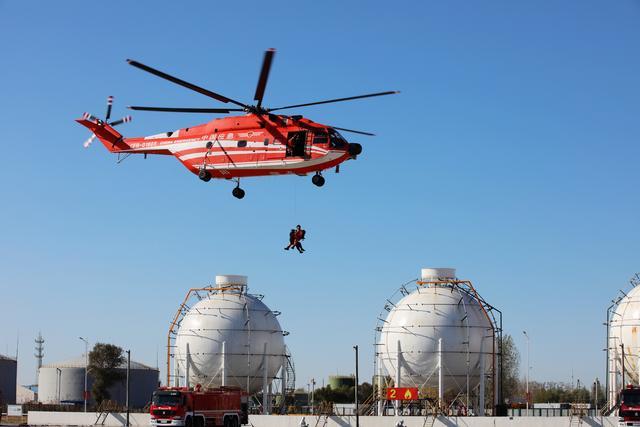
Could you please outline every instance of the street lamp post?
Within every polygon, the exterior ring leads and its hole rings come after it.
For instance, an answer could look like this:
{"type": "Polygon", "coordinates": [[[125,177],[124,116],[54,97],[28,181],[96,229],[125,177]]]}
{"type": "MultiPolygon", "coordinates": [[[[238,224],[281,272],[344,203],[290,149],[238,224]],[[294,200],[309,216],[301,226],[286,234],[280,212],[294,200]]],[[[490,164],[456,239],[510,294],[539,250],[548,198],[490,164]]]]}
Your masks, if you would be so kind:
{"type": "Polygon", "coordinates": [[[60,405],[61,401],[61,377],[62,371],[60,368],[56,368],[57,380],[57,404],[60,405]]]}
{"type": "Polygon", "coordinates": [[[530,366],[529,359],[529,349],[530,345],[529,342],[530,340],[528,335],[526,331],[523,330],[523,333],[526,339],[527,345],[527,357],[526,378],[526,406],[527,414],[528,416],[529,404],[529,368],[530,370],[529,364],[530,366]]]}
{"type": "Polygon", "coordinates": [[[596,417],[598,414],[598,385],[600,382],[599,383],[597,376],[596,379],[593,383],[593,387],[595,390],[594,395],[595,393],[595,398],[593,399],[595,404],[596,412],[596,417]]]}
{"type": "Polygon", "coordinates": [[[315,412],[314,408],[315,402],[314,398],[315,390],[315,385],[316,383],[314,378],[312,378],[311,381],[311,398],[312,410],[312,414],[316,413],[315,412]]]}
{"type": "Polygon", "coordinates": [[[87,412],[87,381],[88,359],[88,344],[89,346],[88,340],[82,337],[78,338],[83,341],[85,344],[85,362],[84,383],[84,391],[83,395],[84,403],[84,412],[87,412]]]}
{"type": "Polygon", "coordinates": [[[130,427],[130,395],[129,397],[130,391],[130,370],[131,360],[130,355],[131,351],[127,349],[127,358],[126,381],[126,427],[130,427]]]}
{"type": "Polygon", "coordinates": [[[356,423],[356,427],[359,427],[359,405],[358,392],[359,376],[358,369],[359,365],[358,360],[358,345],[353,346],[353,347],[355,351],[355,411],[356,423]]]}

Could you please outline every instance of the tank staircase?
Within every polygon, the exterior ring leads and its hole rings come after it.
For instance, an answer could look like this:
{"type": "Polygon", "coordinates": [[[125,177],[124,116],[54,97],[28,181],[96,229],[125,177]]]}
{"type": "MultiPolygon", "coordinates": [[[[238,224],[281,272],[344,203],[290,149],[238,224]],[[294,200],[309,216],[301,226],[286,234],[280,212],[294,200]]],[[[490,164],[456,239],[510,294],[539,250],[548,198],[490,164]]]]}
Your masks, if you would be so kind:
{"type": "Polygon", "coordinates": [[[606,416],[610,416],[616,411],[619,409],[619,402],[611,403],[613,402],[608,401],[606,405],[601,411],[601,415],[606,416]]]}
{"type": "Polygon", "coordinates": [[[425,416],[425,420],[423,424],[423,427],[433,427],[438,418],[438,415],[436,413],[429,415],[425,416]]]}
{"type": "Polygon", "coordinates": [[[330,418],[334,413],[334,407],[332,402],[323,402],[317,407],[318,412],[315,427],[326,427],[330,418]]]}
{"type": "Polygon", "coordinates": [[[331,415],[330,413],[319,413],[317,416],[316,420],[315,427],[326,427],[326,426],[331,415]]]}
{"type": "Polygon", "coordinates": [[[373,416],[378,415],[377,412],[377,400],[376,400],[365,410],[367,411],[360,411],[361,413],[361,415],[368,416],[373,416]]]}
{"type": "Polygon", "coordinates": [[[116,409],[114,404],[107,400],[103,401],[96,409],[96,415],[97,413],[96,421],[92,424],[95,426],[103,426],[105,422],[106,422],[110,412],[116,409]]]}
{"type": "Polygon", "coordinates": [[[330,414],[318,414],[316,422],[315,427],[326,427],[327,424],[330,416],[330,414]],[[322,423],[320,426],[320,422],[322,421],[322,423]]]}
{"type": "Polygon", "coordinates": [[[285,391],[287,395],[293,395],[295,391],[296,377],[295,369],[295,365],[292,357],[288,347],[285,345],[286,364],[285,368],[286,374],[286,380],[285,391]]]}
{"type": "Polygon", "coordinates": [[[110,412],[116,411],[119,409],[115,403],[111,401],[103,401],[98,407],[96,412],[97,416],[96,420],[93,425],[104,425],[108,416],[110,412]]]}
{"type": "Polygon", "coordinates": [[[438,407],[437,402],[426,398],[425,403],[425,411],[426,413],[424,422],[422,427],[433,427],[440,416],[445,415],[443,411],[438,407]]]}
{"type": "Polygon", "coordinates": [[[359,409],[358,411],[359,415],[375,415],[376,406],[377,400],[374,391],[368,398],[364,400],[364,402],[359,403],[359,409]]]}
{"type": "Polygon", "coordinates": [[[93,425],[104,425],[104,424],[109,413],[110,412],[106,411],[103,410],[99,412],[96,420],[93,425]]]}
{"type": "Polygon", "coordinates": [[[570,417],[569,424],[571,426],[581,426],[583,423],[583,419],[587,414],[587,406],[583,403],[574,403],[570,405],[569,413],[570,417]]]}

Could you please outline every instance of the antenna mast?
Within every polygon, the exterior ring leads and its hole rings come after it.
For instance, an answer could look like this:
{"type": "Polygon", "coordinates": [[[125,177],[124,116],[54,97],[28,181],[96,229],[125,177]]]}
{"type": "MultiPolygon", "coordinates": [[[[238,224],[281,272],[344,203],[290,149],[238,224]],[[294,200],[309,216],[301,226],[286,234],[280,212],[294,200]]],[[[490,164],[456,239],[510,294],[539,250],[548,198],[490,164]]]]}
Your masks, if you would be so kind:
{"type": "Polygon", "coordinates": [[[44,352],[43,354],[44,347],[43,345],[45,341],[42,336],[40,331],[38,335],[38,336],[35,340],[36,346],[35,348],[36,352],[34,355],[37,361],[36,382],[37,385],[38,381],[39,370],[42,366],[43,359],[44,357],[44,352]]]}

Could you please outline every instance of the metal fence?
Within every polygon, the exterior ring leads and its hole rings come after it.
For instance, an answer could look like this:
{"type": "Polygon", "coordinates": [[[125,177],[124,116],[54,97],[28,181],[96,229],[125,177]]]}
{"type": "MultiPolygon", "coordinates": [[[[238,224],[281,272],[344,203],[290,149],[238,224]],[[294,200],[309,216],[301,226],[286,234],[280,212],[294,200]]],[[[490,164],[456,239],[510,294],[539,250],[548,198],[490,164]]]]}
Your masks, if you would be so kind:
{"type": "MultiPolygon", "coordinates": [[[[513,417],[524,417],[528,416],[539,417],[552,417],[578,415],[575,409],[567,408],[531,408],[529,409],[519,408],[508,409],[508,416],[513,417]]],[[[581,410],[579,415],[593,417],[600,416],[600,411],[593,408],[590,409],[585,409],[581,410]]]]}

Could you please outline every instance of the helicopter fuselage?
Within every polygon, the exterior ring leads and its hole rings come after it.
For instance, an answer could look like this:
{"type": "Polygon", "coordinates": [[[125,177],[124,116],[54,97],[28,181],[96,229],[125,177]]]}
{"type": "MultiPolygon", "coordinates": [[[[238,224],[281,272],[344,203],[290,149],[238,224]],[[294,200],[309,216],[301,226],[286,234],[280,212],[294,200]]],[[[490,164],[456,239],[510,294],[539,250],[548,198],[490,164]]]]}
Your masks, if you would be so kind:
{"type": "Polygon", "coordinates": [[[104,145],[114,153],[173,155],[188,169],[195,174],[202,174],[204,170],[212,178],[233,178],[289,174],[305,175],[311,173],[316,173],[332,168],[345,161],[356,157],[361,151],[361,145],[347,142],[337,131],[329,127],[299,116],[292,116],[247,114],[243,116],[232,116],[213,120],[207,123],[195,126],[143,137],[122,138],[117,145],[100,137],[104,145]]]}

